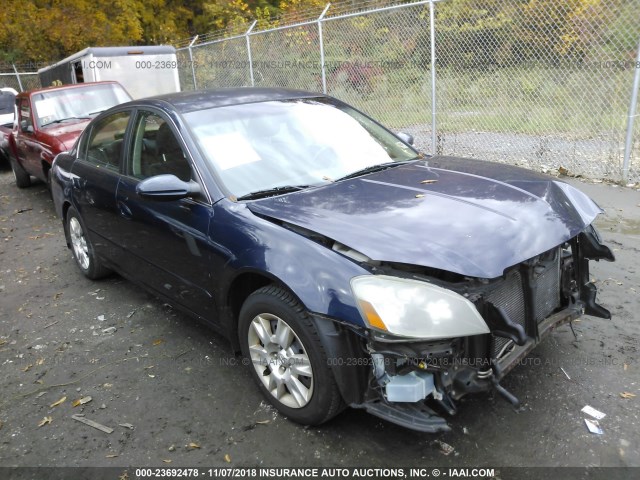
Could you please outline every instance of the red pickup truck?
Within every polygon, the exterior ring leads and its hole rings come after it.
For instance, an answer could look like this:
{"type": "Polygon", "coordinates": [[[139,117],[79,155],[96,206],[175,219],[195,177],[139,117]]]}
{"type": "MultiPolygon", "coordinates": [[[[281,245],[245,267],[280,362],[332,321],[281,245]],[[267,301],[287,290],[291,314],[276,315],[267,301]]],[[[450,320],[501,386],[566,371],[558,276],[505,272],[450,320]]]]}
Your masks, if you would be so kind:
{"type": "Polygon", "coordinates": [[[96,82],[53,87],[21,93],[15,97],[17,117],[14,122],[12,130],[8,138],[8,155],[14,174],[17,186],[22,188],[30,186],[32,176],[49,183],[49,173],[54,157],[59,153],[70,150],[78,137],[93,117],[112,106],[129,101],[131,97],[118,82],[96,82]]]}

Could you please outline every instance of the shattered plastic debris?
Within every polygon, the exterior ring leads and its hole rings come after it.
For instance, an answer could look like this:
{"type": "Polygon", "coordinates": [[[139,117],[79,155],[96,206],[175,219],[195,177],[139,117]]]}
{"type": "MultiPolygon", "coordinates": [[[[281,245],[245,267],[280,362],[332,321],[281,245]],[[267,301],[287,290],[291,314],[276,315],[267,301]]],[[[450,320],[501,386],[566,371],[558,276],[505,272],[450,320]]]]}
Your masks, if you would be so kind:
{"type": "Polygon", "coordinates": [[[603,413],[588,405],[581,410],[581,411],[589,415],[598,420],[604,419],[603,418],[607,415],[603,413]]]}
{"type": "Polygon", "coordinates": [[[596,434],[601,435],[605,432],[601,429],[597,420],[584,419],[585,422],[589,431],[590,432],[596,434]]]}
{"type": "Polygon", "coordinates": [[[101,314],[102,315],[98,315],[97,320],[100,321],[104,321],[105,319],[105,315],[101,314]]]}
{"type": "Polygon", "coordinates": [[[439,440],[435,440],[434,442],[439,448],[441,453],[442,453],[447,456],[451,454],[455,450],[454,447],[444,442],[439,440]]]}
{"type": "Polygon", "coordinates": [[[92,401],[92,397],[90,396],[85,396],[87,397],[83,397],[73,402],[71,406],[76,407],[80,405],[83,405],[92,401]]]}
{"type": "Polygon", "coordinates": [[[113,432],[113,428],[107,427],[94,421],[85,418],[79,414],[77,414],[70,417],[73,419],[97,429],[109,434],[113,432]]]}

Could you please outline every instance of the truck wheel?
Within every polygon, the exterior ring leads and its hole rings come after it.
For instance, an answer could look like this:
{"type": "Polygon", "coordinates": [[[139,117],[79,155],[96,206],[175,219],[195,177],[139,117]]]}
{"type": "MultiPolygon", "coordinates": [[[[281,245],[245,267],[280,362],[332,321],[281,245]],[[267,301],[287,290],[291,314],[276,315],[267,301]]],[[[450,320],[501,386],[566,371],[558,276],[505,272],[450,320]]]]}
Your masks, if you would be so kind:
{"type": "Polygon", "coordinates": [[[324,350],[315,328],[302,307],[291,294],[274,285],[259,289],[249,296],[242,307],[239,318],[239,336],[242,352],[250,368],[253,377],[265,397],[281,412],[294,421],[308,425],[317,425],[328,421],[343,409],[344,405],[324,350]]]}
{"type": "Polygon", "coordinates": [[[25,188],[31,185],[30,175],[24,170],[12,156],[10,156],[10,162],[11,166],[14,176],[15,182],[18,188],[25,188]]]}
{"type": "Polygon", "coordinates": [[[67,212],[65,226],[68,240],[70,241],[72,252],[77,265],[86,277],[93,280],[107,276],[111,271],[103,266],[95,253],[93,246],[86,234],[86,230],[80,216],[74,208],[70,207],[67,212]]]}

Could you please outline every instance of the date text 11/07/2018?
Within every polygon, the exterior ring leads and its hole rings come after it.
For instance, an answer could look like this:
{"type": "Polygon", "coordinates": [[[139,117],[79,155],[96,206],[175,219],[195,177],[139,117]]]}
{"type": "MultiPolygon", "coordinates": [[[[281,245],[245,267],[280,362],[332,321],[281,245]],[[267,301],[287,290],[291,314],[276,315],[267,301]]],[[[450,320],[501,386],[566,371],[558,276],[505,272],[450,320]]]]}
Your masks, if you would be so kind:
{"type": "Polygon", "coordinates": [[[212,468],[140,468],[135,470],[135,478],[176,478],[180,477],[203,478],[237,478],[241,479],[268,478],[278,479],[283,478],[365,478],[369,479],[404,478],[437,478],[443,476],[450,477],[483,479],[495,477],[495,469],[487,468],[446,468],[440,469],[431,467],[425,468],[375,468],[367,467],[359,468],[355,467],[347,468],[296,468],[292,467],[276,468],[247,468],[225,467],[214,467],[212,468]]]}

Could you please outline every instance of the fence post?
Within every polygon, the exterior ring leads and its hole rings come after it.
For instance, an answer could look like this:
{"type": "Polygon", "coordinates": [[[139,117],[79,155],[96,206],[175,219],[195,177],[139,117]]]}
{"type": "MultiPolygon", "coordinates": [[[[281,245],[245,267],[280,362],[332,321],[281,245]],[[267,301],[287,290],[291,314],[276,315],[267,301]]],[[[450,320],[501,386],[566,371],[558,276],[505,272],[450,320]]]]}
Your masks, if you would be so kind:
{"type": "Polygon", "coordinates": [[[24,91],[23,86],[21,81],[20,76],[16,68],[15,64],[12,64],[13,69],[17,78],[18,84],[21,92],[23,92],[24,91]]]}
{"type": "Polygon", "coordinates": [[[192,47],[197,40],[199,36],[200,35],[195,35],[193,39],[190,43],[188,47],[188,49],[190,61],[192,72],[192,76],[194,88],[194,90],[197,90],[197,84],[195,70],[195,66],[193,61],[192,48],[192,47]]]}
{"type": "Polygon", "coordinates": [[[245,34],[247,50],[249,65],[249,69],[251,85],[253,88],[255,85],[254,78],[254,74],[252,60],[252,56],[250,42],[250,38],[249,36],[253,29],[257,23],[257,20],[254,21],[249,28],[245,34]]]}
{"type": "Polygon", "coordinates": [[[330,7],[332,3],[328,3],[322,12],[317,21],[318,25],[318,29],[320,50],[321,72],[323,93],[327,94],[326,76],[325,61],[324,51],[323,36],[322,21],[326,13],[330,7]]]}
{"type": "Polygon", "coordinates": [[[632,150],[634,122],[637,115],[637,109],[638,91],[640,88],[640,68],[637,67],[640,63],[640,43],[639,41],[635,66],[635,72],[627,122],[627,127],[622,175],[624,183],[628,182],[629,177],[631,150],[632,150]]]}
{"type": "Polygon", "coordinates": [[[430,16],[430,31],[431,53],[431,72],[432,90],[431,94],[432,98],[432,147],[431,151],[432,155],[436,155],[437,151],[437,144],[436,99],[436,58],[435,35],[435,23],[434,0],[431,0],[429,4],[430,16]]]}

